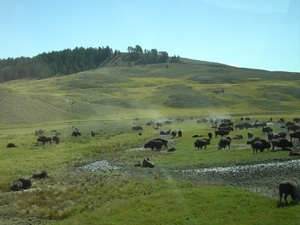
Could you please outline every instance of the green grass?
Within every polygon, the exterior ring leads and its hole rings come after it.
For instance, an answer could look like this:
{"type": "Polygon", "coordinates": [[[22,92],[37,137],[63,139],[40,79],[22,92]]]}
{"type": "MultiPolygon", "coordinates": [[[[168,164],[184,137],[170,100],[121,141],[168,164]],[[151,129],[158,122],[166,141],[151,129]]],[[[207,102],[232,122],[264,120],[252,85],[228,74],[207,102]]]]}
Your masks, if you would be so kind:
{"type": "MultiPolygon", "coordinates": [[[[242,134],[245,139],[232,141],[231,150],[217,150],[217,144],[220,138],[213,138],[211,144],[201,150],[194,148],[194,134],[206,136],[209,131],[214,131],[210,124],[197,124],[196,120],[202,118],[231,117],[235,123],[240,123],[240,117],[250,116],[252,121],[268,121],[271,116],[275,122],[283,116],[287,122],[299,116],[299,73],[273,72],[235,68],[219,64],[182,59],[182,63],[169,63],[169,68],[164,64],[142,66],[104,68],[61,77],[57,77],[41,80],[24,79],[0,84],[0,192],[0,201],[1,215],[30,215],[54,220],[53,224],[231,224],[298,224],[300,219],[297,213],[299,206],[287,207],[277,207],[278,200],[253,193],[248,190],[218,186],[208,186],[204,184],[184,181],[178,176],[158,169],[181,169],[248,164],[290,159],[286,151],[266,151],[254,155],[250,146],[246,145],[247,130],[234,130],[230,135],[242,134]],[[170,145],[175,147],[176,151],[172,153],[153,151],[133,151],[160,133],[151,126],[144,126],[150,120],[164,123],[161,129],[183,130],[183,137],[175,139],[170,145]],[[33,182],[33,192],[14,193],[9,191],[9,182],[19,177],[27,177],[46,169],[51,178],[33,182]],[[132,173],[98,171],[89,173],[76,171],[79,167],[98,160],[107,160],[114,164],[121,165],[126,170],[132,170],[132,173]],[[54,136],[53,130],[60,132],[61,143],[57,145],[36,146],[35,130],[44,129],[46,136],[54,136]],[[156,168],[150,169],[133,168],[136,162],[148,156],[155,164],[156,168]],[[76,127],[82,132],[82,136],[75,138],[70,135],[76,127]],[[142,136],[131,128],[137,125],[143,126],[142,136]],[[17,144],[17,148],[9,149],[5,146],[10,142],[17,144]],[[171,125],[164,124],[165,120],[173,120],[171,125]],[[90,134],[92,130],[97,133],[93,139],[90,134]],[[221,90],[226,94],[219,94],[214,91],[221,90]]],[[[261,129],[251,129],[255,137],[266,137],[261,134],[261,129]]],[[[280,125],[275,125],[274,132],[285,131],[280,125]]]]}

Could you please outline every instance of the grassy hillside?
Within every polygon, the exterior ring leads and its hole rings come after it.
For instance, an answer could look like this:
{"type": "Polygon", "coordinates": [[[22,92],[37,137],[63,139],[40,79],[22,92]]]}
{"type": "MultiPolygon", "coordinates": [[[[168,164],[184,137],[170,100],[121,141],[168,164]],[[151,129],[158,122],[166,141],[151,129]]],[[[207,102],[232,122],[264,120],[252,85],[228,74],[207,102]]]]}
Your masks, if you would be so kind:
{"type": "Polygon", "coordinates": [[[220,113],[236,115],[255,114],[265,114],[271,111],[279,114],[287,111],[291,114],[299,112],[300,82],[298,73],[274,72],[237,68],[220,64],[184,59],[177,63],[157,64],[152,65],[127,67],[120,59],[114,59],[115,67],[108,67],[110,64],[96,70],[83,72],[67,76],[63,76],[40,80],[17,80],[0,84],[1,100],[0,123],[5,124],[36,123],[48,121],[61,121],[87,119],[105,119],[142,117],[146,118],[150,115],[165,116],[171,115],[182,116],[196,116],[220,113]]]}
{"type": "MultiPolygon", "coordinates": [[[[214,224],[297,224],[300,220],[298,215],[299,205],[292,205],[278,204],[278,183],[287,178],[294,178],[299,168],[268,173],[266,168],[251,177],[251,180],[242,181],[251,170],[247,170],[235,175],[213,179],[209,176],[194,173],[197,169],[257,164],[260,163],[288,161],[292,159],[287,152],[280,149],[269,150],[253,155],[251,146],[246,144],[248,130],[233,130],[230,136],[243,135],[244,139],[232,140],[231,150],[218,150],[217,145],[221,137],[214,137],[205,150],[194,148],[195,134],[206,137],[208,132],[214,131],[210,123],[197,124],[196,119],[232,117],[234,123],[240,123],[240,117],[250,117],[252,124],[255,120],[268,121],[271,116],[275,122],[272,126],[274,133],[286,131],[282,123],[276,123],[282,116],[287,122],[299,116],[300,73],[273,72],[232,67],[220,64],[186,59],[173,63],[129,67],[119,56],[108,62],[100,68],[67,76],[61,76],[40,80],[26,79],[0,83],[0,224],[14,225],[22,223],[39,224],[214,224]],[[170,153],[166,151],[152,151],[143,147],[146,142],[167,129],[183,131],[183,137],[169,138],[169,147],[175,147],[177,151],[170,153]],[[27,178],[46,169],[50,178],[39,180],[33,180],[33,185],[28,191],[12,192],[9,187],[11,181],[20,177],[27,178]],[[52,137],[58,131],[61,142],[57,145],[53,144],[37,144],[37,137],[34,132],[42,128],[46,137],[52,137]],[[133,166],[136,162],[148,157],[155,163],[155,168],[142,168],[133,166]],[[163,123],[159,130],[145,124],[150,121],[163,123]],[[94,163],[104,163],[104,168],[85,170],[94,163]],[[83,134],[75,138],[70,135],[77,127],[83,134]],[[142,135],[131,128],[138,125],[143,127],[142,135]],[[17,144],[17,148],[5,148],[9,142],[17,144]],[[92,130],[96,132],[95,138],[90,135],[92,130]],[[168,126],[166,120],[173,121],[168,126]],[[284,217],[288,213],[293,216],[284,217]]],[[[259,128],[250,128],[255,137],[266,137],[259,128]]],[[[299,151],[299,143],[296,139],[297,148],[299,151]]]]}

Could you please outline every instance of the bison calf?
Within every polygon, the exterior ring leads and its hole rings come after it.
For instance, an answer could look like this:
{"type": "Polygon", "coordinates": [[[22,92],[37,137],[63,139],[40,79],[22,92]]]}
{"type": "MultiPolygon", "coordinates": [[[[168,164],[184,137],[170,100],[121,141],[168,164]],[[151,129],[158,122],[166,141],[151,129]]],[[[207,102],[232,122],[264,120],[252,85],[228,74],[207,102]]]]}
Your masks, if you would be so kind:
{"type": "Polygon", "coordinates": [[[284,197],[286,204],[288,204],[287,197],[289,194],[293,200],[298,202],[300,199],[300,185],[299,181],[295,180],[291,180],[283,182],[279,185],[279,186],[280,204],[282,199],[282,197],[284,193],[284,197]]]}

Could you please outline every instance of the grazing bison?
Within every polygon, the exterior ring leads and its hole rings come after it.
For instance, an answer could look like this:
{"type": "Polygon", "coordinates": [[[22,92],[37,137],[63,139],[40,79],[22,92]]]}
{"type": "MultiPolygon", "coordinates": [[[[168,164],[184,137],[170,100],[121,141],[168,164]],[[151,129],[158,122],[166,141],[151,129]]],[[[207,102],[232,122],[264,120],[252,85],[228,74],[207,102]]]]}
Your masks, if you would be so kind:
{"type": "Polygon", "coordinates": [[[76,136],[81,136],[81,132],[79,131],[73,131],[71,136],[78,137],[76,136]]]}
{"type": "Polygon", "coordinates": [[[32,176],[32,178],[37,179],[42,179],[47,177],[48,178],[49,177],[46,171],[42,171],[41,173],[35,174],[32,176]]]}
{"type": "Polygon", "coordinates": [[[147,167],[152,168],[154,167],[154,163],[151,162],[149,158],[147,158],[143,160],[142,167],[146,167],[147,169],[147,167]]]}
{"type": "Polygon", "coordinates": [[[290,134],[289,133],[290,139],[291,142],[293,138],[298,138],[300,141],[300,131],[295,132],[290,134]]]}
{"type": "Polygon", "coordinates": [[[226,148],[227,145],[230,150],[231,140],[226,138],[227,139],[221,139],[218,144],[218,149],[222,149],[221,150],[226,148]]]}
{"type": "Polygon", "coordinates": [[[288,204],[287,197],[289,195],[291,196],[292,200],[297,201],[297,203],[300,199],[300,185],[299,181],[295,180],[291,180],[283,182],[279,185],[279,190],[280,204],[282,199],[282,197],[284,193],[284,197],[286,204],[288,204]]]}
{"type": "Polygon", "coordinates": [[[202,139],[197,139],[194,143],[194,147],[199,149],[200,148],[201,150],[203,146],[206,150],[206,146],[210,144],[210,143],[209,139],[204,139],[200,140],[202,139]]]}
{"type": "Polygon", "coordinates": [[[253,155],[255,151],[256,152],[256,154],[259,149],[261,153],[262,151],[263,153],[264,149],[268,148],[266,149],[270,149],[271,145],[270,142],[265,141],[264,139],[259,139],[261,140],[256,141],[251,144],[251,146],[253,150],[253,155]]]}
{"type": "Polygon", "coordinates": [[[47,142],[53,143],[52,142],[52,141],[51,137],[47,137],[43,136],[41,138],[40,136],[37,140],[37,142],[42,142],[43,144],[43,145],[47,142]]]}
{"type": "Polygon", "coordinates": [[[293,148],[293,143],[289,141],[286,139],[281,139],[278,141],[274,141],[270,142],[272,143],[272,149],[273,151],[275,147],[281,148],[282,150],[291,148],[292,146],[293,148]]]}
{"type": "Polygon", "coordinates": [[[229,134],[229,131],[227,130],[216,130],[215,133],[215,137],[219,137],[217,136],[220,135],[222,137],[229,134]]]}
{"type": "Polygon", "coordinates": [[[91,131],[91,136],[94,137],[95,137],[95,132],[93,131],[91,131]]]}
{"type": "Polygon", "coordinates": [[[56,145],[60,143],[60,138],[58,136],[54,136],[52,139],[54,143],[55,142],[56,145]]]}
{"type": "Polygon", "coordinates": [[[13,143],[9,143],[8,145],[7,143],[7,148],[17,147],[17,145],[13,143]]]}
{"type": "Polygon", "coordinates": [[[147,142],[144,146],[144,148],[151,148],[151,150],[155,150],[154,149],[158,150],[162,149],[162,142],[160,141],[151,141],[147,142]]]}
{"type": "Polygon", "coordinates": [[[32,184],[30,179],[19,178],[19,179],[12,181],[11,186],[10,184],[10,189],[13,191],[18,191],[22,189],[26,189],[30,188],[32,184]]]}
{"type": "Polygon", "coordinates": [[[273,129],[270,127],[263,127],[262,130],[262,134],[273,132],[273,129]]]}

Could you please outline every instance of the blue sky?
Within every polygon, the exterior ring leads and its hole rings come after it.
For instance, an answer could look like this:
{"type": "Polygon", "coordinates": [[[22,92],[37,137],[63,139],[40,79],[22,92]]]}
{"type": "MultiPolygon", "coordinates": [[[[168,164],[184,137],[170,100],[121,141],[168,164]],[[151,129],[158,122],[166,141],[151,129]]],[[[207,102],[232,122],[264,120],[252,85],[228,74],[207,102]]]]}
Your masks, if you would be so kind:
{"type": "Polygon", "coordinates": [[[128,46],[140,45],[144,49],[150,50],[154,48],[160,51],[167,51],[170,56],[176,55],[186,58],[222,63],[234,66],[279,71],[300,72],[300,0],[83,0],[0,0],[1,11],[0,18],[0,59],[11,57],[32,57],[44,52],[58,51],[78,47],[110,47],[114,50],[127,51],[128,46]]]}

